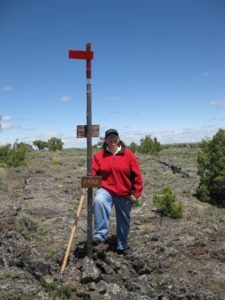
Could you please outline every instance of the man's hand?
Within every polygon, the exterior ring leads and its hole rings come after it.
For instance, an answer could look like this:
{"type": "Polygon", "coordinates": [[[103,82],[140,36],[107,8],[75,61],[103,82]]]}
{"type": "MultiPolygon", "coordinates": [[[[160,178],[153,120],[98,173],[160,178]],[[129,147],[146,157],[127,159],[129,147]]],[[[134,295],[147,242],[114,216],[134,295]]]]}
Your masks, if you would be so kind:
{"type": "Polygon", "coordinates": [[[88,189],[89,188],[81,188],[81,194],[85,195],[88,189]]]}
{"type": "Polygon", "coordinates": [[[132,202],[135,202],[137,199],[132,193],[129,198],[132,202]]]}

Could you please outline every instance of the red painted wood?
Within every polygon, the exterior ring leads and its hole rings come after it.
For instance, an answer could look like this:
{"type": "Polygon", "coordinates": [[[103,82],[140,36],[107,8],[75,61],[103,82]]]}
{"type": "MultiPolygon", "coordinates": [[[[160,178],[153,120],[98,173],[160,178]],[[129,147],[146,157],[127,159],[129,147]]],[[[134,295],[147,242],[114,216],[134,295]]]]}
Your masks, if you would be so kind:
{"type": "Polygon", "coordinates": [[[75,50],[69,50],[69,58],[74,59],[81,59],[92,60],[93,58],[93,51],[89,51],[75,50]]]}

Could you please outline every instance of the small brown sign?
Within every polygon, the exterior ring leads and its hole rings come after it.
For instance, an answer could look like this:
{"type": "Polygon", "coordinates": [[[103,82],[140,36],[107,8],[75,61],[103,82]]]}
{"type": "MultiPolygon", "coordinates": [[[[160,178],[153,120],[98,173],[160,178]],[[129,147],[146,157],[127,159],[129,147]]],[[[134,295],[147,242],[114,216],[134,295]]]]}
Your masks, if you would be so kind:
{"type": "Polygon", "coordinates": [[[81,186],[82,188],[89,187],[99,187],[101,186],[102,178],[101,176],[83,176],[81,179],[81,186]]]}
{"type": "MultiPolygon", "coordinates": [[[[82,138],[87,137],[87,125],[77,125],[77,138],[82,138]]],[[[99,125],[92,125],[91,128],[91,137],[99,137],[99,125]]]]}

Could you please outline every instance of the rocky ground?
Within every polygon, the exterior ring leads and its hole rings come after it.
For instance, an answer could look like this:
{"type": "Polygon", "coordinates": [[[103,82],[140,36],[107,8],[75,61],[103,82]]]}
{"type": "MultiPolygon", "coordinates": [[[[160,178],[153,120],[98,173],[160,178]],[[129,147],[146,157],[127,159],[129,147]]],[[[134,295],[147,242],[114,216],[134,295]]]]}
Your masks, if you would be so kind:
{"type": "Polygon", "coordinates": [[[132,209],[132,221],[129,241],[134,253],[127,256],[117,254],[115,250],[115,216],[113,211],[111,218],[110,236],[105,244],[93,248],[93,260],[88,260],[86,247],[87,215],[86,200],[82,210],[67,266],[62,276],[60,270],[80,198],[80,179],[86,172],[86,150],[68,149],[61,152],[36,151],[31,154],[27,166],[9,169],[2,165],[0,171],[0,299],[131,299],[136,300],[143,299],[201,299],[214,300],[225,299],[225,210],[198,201],[195,196],[196,187],[198,183],[196,158],[198,149],[188,146],[184,148],[172,147],[164,150],[156,157],[139,155],[139,160],[144,180],[143,206],[132,209]],[[176,193],[178,201],[182,202],[185,208],[182,219],[172,219],[158,215],[152,201],[153,195],[168,185],[176,193]]]}

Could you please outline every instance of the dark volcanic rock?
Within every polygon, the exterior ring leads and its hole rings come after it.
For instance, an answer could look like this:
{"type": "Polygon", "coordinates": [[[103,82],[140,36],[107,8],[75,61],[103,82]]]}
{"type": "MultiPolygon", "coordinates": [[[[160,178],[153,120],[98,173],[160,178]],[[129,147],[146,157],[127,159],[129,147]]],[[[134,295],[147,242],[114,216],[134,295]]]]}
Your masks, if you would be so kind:
{"type": "Polygon", "coordinates": [[[129,256],[118,255],[115,248],[115,234],[116,230],[115,213],[112,211],[109,236],[105,243],[93,248],[93,260],[87,257],[87,201],[84,202],[66,268],[62,275],[60,271],[80,197],[80,179],[86,172],[86,151],[70,149],[59,152],[39,151],[33,153],[28,166],[6,169],[0,187],[0,299],[48,300],[63,299],[152,300],[225,300],[225,209],[219,209],[208,204],[199,202],[194,196],[199,179],[197,175],[197,148],[177,148],[172,146],[159,153],[158,157],[139,155],[139,160],[144,179],[143,206],[132,210],[132,218],[129,242],[133,252],[129,256]],[[179,201],[183,203],[185,210],[182,218],[175,220],[161,216],[155,210],[152,199],[154,195],[166,186],[170,186],[179,201]],[[18,220],[24,221],[20,225],[18,228],[18,220]]]}

